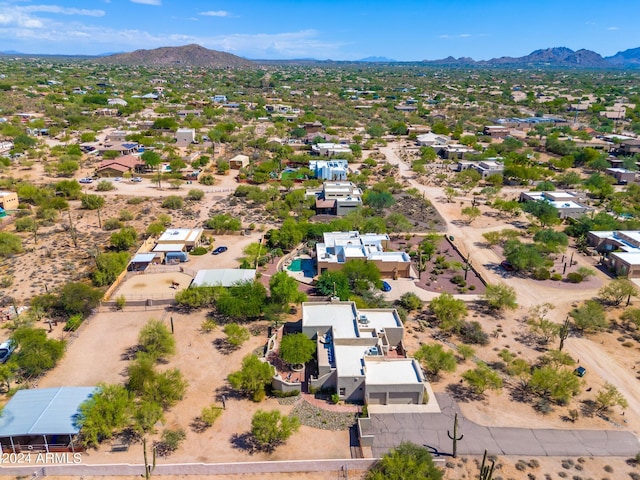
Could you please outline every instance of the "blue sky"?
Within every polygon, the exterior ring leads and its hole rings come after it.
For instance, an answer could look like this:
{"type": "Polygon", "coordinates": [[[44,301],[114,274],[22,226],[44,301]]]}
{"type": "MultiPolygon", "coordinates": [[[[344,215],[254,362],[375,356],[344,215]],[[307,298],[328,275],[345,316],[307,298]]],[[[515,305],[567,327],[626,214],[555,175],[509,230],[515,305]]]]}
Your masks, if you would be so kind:
{"type": "Polygon", "coordinates": [[[523,56],[538,48],[563,46],[575,49],[586,48],[607,56],[626,49],[640,47],[640,31],[636,24],[640,15],[640,1],[636,0],[538,0],[531,2],[496,0],[407,0],[396,2],[377,0],[219,0],[0,0],[0,51],[12,50],[26,53],[95,54],[184,45],[192,43],[250,58],[278,59],[305,58],[353,60],[371,56],[382,56],[404,61],[466,56],[477,60],[503,56],[523,56]]]}

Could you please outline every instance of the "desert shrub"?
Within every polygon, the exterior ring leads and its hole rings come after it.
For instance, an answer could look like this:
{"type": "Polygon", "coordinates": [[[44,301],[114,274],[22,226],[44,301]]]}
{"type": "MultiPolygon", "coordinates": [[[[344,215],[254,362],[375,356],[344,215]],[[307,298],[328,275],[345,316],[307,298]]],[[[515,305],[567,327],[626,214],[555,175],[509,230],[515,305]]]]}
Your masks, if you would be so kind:
{"type": "Polygon", "coordinates": [[[124,209],[119,211],[119,220],[124,222],[125,221],[129,221],[133,220],[134,216],[133,215],[129,210],[124,209]]]}
{"type": "Polygon", "coordinates": [[[180,444],[184,441],[186,437],[186,433],[183,429],[179,429],[173,430],[169,429],[165,429],[162,434],[161,441],[159,442],[155,442],[154,445],[159,456],[167,456],[169,455],[179,448],[180,444]]]}
{"type": "Polygon", "coordinates": [[[72,331],[72,332],[77,330],[83,321],[83,319],[84,319],[82,314],[78,314],[71,316],[67,321],[63,329],[65,331],[72,331]]]}
{"type": "Polygon", "coordinates": [[[580,283],[584,280],[583,276],[576,272],[572,272],[568,274],[567,274],[566,278],[568,282],[573,283],[580,283]]]}
{"type": "Polygon", "coordinates": [[[534,271],[533,276],[536,280],[547,280],[551,278],[551,274],[549,270],[545,268],[539,268],[534,271]]]}
{"type": "Polygon", "coordinates": [[[122,310],[125,307],[126,303],[126,297],[123,295],[119,295],[115,300],[116,305],[115,305],[118,310],[122,310]]]}
{"type": "Polygon", "coordinates": [[[450,282],[462,287],[466,286],[466,281],[465,281],[463,276],[461,275],[454,275],[450,280],[450,282]]]}
{"type": "Polygon", "coordinates": [[[101,181],[97,184],[96,189],[98,191],[110,191],[115,189],[115,186],[111,182],[104,180],[102,181],[101,181]]]}
{"type": "Polygon", "coordinates": [[[475,321],[470,322],[465,322],[461,330],[460,336],[463,342],[469,344],[487,345],[489,342],[489,338],[487,333],[483,331],[482,327],[479,322],[475,321]]]}
{"type": "Polygon", "coordinates": [[[207,249],[205,247],[199,246],[198,246],[191,251],[190,254],[198,256],[203,255],[207,253],[207,249]]]}
{"type": "Polygon", "coordinates": [[[469,285],[468,288],[470,291],[474,291],[476,288],[476,286],[474,285],[469,285]]]}
{"type": "Polygon", "coordinates": [[[204,196],[204,191],[199,189],[190,189],[188,193],[187,198],[191,200],[197,201],[201,200],[204,196]]]}
{"type": "Polygon", "coordinates": [[[184,203],[182,198],[176,195],[170,195],[163,201],[161,206],[168,209],[177,210],[183,208],[184,203]]]}
{"type": "Polygon", "coordinates": [[[116,218],[107,218],[103,223],[103,229],[107,231],[111,231],[120,229],[124,226],[120,220],[116,218]]]}
{"type": "Polygon", "coordinates": [[[208,318],[202,322],[200,328],[202,332],[208,333],[214,330],[217,326],[215,320],[208,318]]]}
{"type": "Polygon", "coordinates": [[[31,231],[36,227],[36,221],[33,217],[27,216],[22,218],[17,219],[14,224],[17,232],[31,231]]]}
{"type": "Polygon", "coordinates": [[[550,278],[553,281],[558,281],[562,280],[562,275],[559,273],[553,273],[550,278]]]}
{"type": "Polygon", "coordinates": [[[331,395],[331,400],[333,404],[337,404],[340,402],[340,398],[339,394],[335,393],[331,395]]]}
{"type": "Polygon", "coordinates": [[[203,185],[210,186],[215,184],[215,179],[213,175],[207,174],[200,176],[199,182],[203,185]]]}
{"type": "Polygon", "coordinates": [[[213,425],[217,418],[221,416],[223,409],[214,405],[203,407],[200,417],[203,423],[209,426],[213,425]]]}
{"type": "Polygon", "coordinates": [[[127,200],[127,204],[132,205],[138,205],[144,202],[145,200],[145,198],[139,197],[134,197],[127,200]]]}

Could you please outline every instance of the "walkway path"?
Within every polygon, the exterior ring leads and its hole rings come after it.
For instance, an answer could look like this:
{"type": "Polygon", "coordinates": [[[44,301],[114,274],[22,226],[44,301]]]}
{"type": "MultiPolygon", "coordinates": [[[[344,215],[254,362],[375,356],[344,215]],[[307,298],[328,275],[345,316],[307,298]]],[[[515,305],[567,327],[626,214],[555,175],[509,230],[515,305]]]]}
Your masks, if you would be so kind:
{"type": "Polygon", "coordinates": [[[631,432],[599,430],[573,430],[489,427],[479,425],[464,418],[452,398],[445,394],[436,394],[440,405],[451,405],[443,408],[443,413],[406,413],[370,414],[370,424],[363,428],[362,435],[374,435],[374,441],[372,449],[374,457],[379,457],[403,441],[408,441],[427,446],[437,455],[451,455],[452,441],[446,432],[453,430],[453,414],[458,412],[459,422],[458,435],[463,434],[464,438],[458,442],[458,453],[462,455],[482,454],[485,449],[491,454],[503,455],[554,456],[635,456],[640,449],[639,441],[631,432]]]}

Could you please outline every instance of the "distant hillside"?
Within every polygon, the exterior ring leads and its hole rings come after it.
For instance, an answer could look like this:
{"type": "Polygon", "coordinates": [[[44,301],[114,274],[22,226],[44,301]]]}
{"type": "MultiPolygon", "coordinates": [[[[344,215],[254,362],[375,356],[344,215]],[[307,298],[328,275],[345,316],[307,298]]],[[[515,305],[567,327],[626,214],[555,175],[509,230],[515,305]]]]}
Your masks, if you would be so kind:
{"type": "Polygon", "coordinates": [[[358,62],[379,63],[393,63],[397,62],[396,60],[385,57],[377,56],[372,56],[364,58],[355,61],[358,62]]]}
{"type": "Polygon", "coordinates": [[[253,62],[228,53],[207,49],[198,45],[192,44],[178,47],[164,47],[151,50],[140,49],[130,53],[119,54],[96,58],[94,62],[106,64],[125,65],[138,65],[160,67],[172,66],[177,67],[205,67],[224,68],[228,67],[239,68],[254,66],[253,62]]]}
{"type": "Polygon", "coordinates": [[[615,55],[610,57],[606,57],[605,60],[612,64],[616,65],[623,66],[640,68],[640,48],[635,48],[619,52],[615,55]]]}
{"type": "Polygon", "coordinates": [[[531,67],[572,68],[598,69],[617,68],[640,68],[640,48],[632,49],[621,52],[611,57],[604,58],[598,53],[584,49],[574,51],[565,47],[556,47],[536,50],[528,55],[521,57],[503,57],[482,61],[476,61],[467,57],[458,58],[448,57],[444,59],[430,61],[426,59],[423,63],[442,66],[497,66],[526,68],[531,67]]]}

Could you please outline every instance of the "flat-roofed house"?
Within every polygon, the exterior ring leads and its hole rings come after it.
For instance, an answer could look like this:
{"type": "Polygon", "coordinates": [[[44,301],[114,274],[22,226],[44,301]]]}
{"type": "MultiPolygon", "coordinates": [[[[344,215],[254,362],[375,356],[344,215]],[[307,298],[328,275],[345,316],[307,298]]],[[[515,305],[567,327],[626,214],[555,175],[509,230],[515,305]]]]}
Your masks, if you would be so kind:
{"type": "Polygon", "coordinates": [[[337,159],[335,160],[313,160],[309,161],[309,169],[315,174],[315,178],[323,180],[338,181],[343,181],[347,179],[348,171],[348,161],[337,159]]]}
{"type": "Polygon", "coordinates": [[[187,228],[172,228],[167,230],[157,239],[155,251],[164,250],[156,248],[169,245],[178,249],[168,251],[183,251],[188,252],[199,245],[204,230],[201,228],[195,228],[191,229],[187,228]]]}
{"type": "Polygon", "coordinates": [[[383,277],[390,278],[411,278],[411,259],[405,252],[397,251],[385,251],[390,241],[388,234],[375,234],[371,233],[361,234],[355,230],[348,232],[324,232],[324,243],[316,243],[316,252],[317,270],[320,274],[326,271],[336,271],[341,269],[347,261],[358,259],[373,262],[379,269],[383,277]]]}
{"type": "Polygon", "coordinates": [[[316,212],[319,214],[345,215],[354,210],[362,206],[362,190],[351,182],[339,181],[325,181],[323,185],[322,191],[314,193],[316,196],[316,212]]]}
{"type": "Polygon", "coordinates": [[[585,197],[584,192],[553,191],[547,192],[528,191],[520,194],[520,202],[533,201],[544,201],[552,205],[558,209],[559,218],[578,217],[595,209],[582,203],[585,197]]]}
{"type": "Polygon", "coordinates": [[[18,196],[16,192],[4,191],[0,191],[0,207],[4,210],[14,210],[18,208],[19,203],[18,196]]]}
{"type": "Polygon", "coordinates": [[[332,302],[322,303],[314,302],[302,304],[302,333],[317,342],[317,372],[309,377],[309,387],[334,390],[341,400],[371,404],[423,404],[426,380],[417,361],[407,357],[403,343],[404,327],[395,309],[357,309],[355,302],[332,302]]]}
{"type": "Polygon", "coordinates": [[[605,170],[607,174],[615,178],[618,184],[623,184],[634,183],[636,179],[636,172],[634,171],[628,170],[624,168],[616,167],[608,168],[605,170]]]}
{"type": "Polygon", "coordinates": [[[628,230],[630,231],[592,231],[588,232],[587,239],[589,245],[593,247],[599,252],[605,255],[604,263],[617,275],[633,278],[640,278],[640,231],[628,230]]]}
{"type": "Polygon", "coordinates": [[[195,142],[195,129],[189,128],[180,128],[175,132],[176,144],[179,146],[184,147],[189,145],[195,142]]]}

